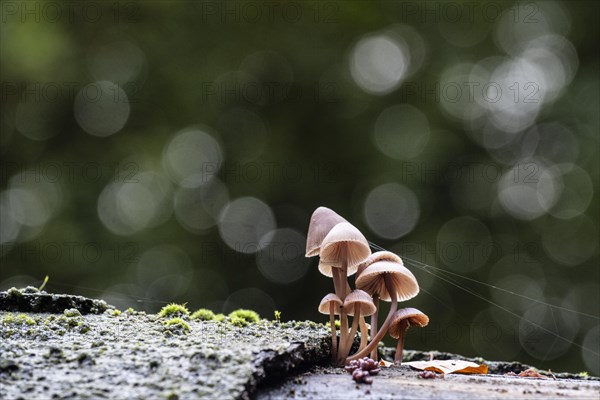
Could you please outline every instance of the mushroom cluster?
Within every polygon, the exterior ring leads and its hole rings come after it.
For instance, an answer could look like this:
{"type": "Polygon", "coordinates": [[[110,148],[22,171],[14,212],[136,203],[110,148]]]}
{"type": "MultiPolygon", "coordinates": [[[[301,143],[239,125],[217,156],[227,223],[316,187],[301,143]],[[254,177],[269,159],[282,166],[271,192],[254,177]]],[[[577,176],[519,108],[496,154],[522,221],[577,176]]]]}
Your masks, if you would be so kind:
{"type": "Polygon", "coordinates": [[[419,293],[419,286],[413,274],[404,266],[401,258],[396,254],[386,251],[372,253],[368,241],[359,230],[342,217],[329,208],[319,207],[312,213],[307,236],[306,257],[319,256],[319,272],[333,280],[334,292],[326,295],[322,300],[318,308],[320,313],[328,315],[332,334],[332,361],[338,365],[345,365],[370,355],[372,359],[378,360],[377,346],[388,331],[398,342],[395,363],[401,364],[404,342],[404,333],[410,325],[426,326],[429,318],[418,310],[411,308],[398,310],[398,302],[411,299],[419,293]],[[380,301],[392,303],[389,312],[383,324],[378,328],[380,301]],[[360,346],[354,354],[350,355],[356,334],[360,328],[360,346]],[[355,275],[355,291],[350,286],[347,277],[355,275]],[[336,317],[339,318],[339,342],[336,327],[336,317]],[[365,321],[365,317],[370,317],[370,328],[365,321]],[[353,317],[351,326],[348,317],[353,317]]]}

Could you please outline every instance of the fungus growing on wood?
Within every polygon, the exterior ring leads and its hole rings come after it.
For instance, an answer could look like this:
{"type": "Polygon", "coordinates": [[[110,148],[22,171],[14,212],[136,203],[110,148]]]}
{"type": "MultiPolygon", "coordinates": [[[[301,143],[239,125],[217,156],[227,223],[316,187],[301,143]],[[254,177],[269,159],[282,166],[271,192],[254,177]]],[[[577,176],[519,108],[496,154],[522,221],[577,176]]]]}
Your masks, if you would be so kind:
{"type": "Polygon", "coordinates": [[[394,363],[401,366],[404,346],[405,333],[410,326],[415,326],[424,327],[428,325],[429,321],[428,316],[419,310],[414,308],[404,308],[395,312],[392,318],[389,330],[390,337],[397,339],[396,353],[394,363]]]}

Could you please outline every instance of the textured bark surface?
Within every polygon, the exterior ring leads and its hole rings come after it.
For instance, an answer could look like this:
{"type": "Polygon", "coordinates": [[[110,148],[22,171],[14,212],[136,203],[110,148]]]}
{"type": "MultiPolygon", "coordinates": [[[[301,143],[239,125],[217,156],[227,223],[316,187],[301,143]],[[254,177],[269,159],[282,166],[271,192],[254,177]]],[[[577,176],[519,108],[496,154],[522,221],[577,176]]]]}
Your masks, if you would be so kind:
{"type": "MultiPolygon", "coordinates": [[[[600,380],[571,374],[554,374],[558,379],[539,380],[504,376],[506,372],[518,373],[530,367],[516,362],[493,362],[437,352],[404,351],[404,361],[426,360],[432,354],[437,359],[464,359],[487,364],[492,375],[480,376],[449,375],[442,379],[427,380],[419,378],[418,372],[404,366],[385,369],[374,380],[373,385],[356,385],[343,369],[329,367],[331,336],[327,326],[308,321],[279,323],[265,320],[245,326],[235,326],[228,322],[187,320],[189,331],[175,325],[167,328],[164,318],[135,311],[118,313],[106,303],[77,296],[37,293],[31,288],[27,290],[0,292],[0,399],[63,398],[213,398],[224,399],[256,397],[260,399],[285,398],[351,398],[355,396],[366,399],[417,398],[530,398],[541,397],[600,398],[600,380]]],[[[393,361],[395,349],[382,348],[382,357],[393,361]]],[[[357,350],[358,338],[354,341],[353,352],[357,350]]]]}

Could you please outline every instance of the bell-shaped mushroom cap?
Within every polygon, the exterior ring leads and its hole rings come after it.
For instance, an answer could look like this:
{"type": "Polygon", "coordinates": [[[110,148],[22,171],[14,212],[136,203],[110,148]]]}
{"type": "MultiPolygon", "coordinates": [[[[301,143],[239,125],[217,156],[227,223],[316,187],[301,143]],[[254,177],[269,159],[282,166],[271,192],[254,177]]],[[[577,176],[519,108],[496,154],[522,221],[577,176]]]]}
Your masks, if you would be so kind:
{"type": "Polygon", "coordinates": [[[363,262],[372,254],[367,240],[358,229],[348,222],[341,222],[334,227],[327,235],[321,244],[319,268],[320,272],[327,276],[332,277],[332,268],[341,268],[343,261],[347,262],[347,275],[349,276],[355,273],[359,265],[363,262]]]}
{"type": "Polygon", "coordinates": [[[404,328],[401,323],[403,320],[408,320],[409,325],[416,325],[420,327],[424,327],[428,325],[429,321],[428,316],[419,310],[414,308],[405,308],[398,310],[393,314],[391,323],[388,332],[392,338],[398,339],[404,328]]]}
{"type": "Polygon", "coordinates": [[[415,277],[409,270],[400,263],[383,260],[372,263],[356,278],[356,287],[365,291],[373,296],[376,295],[382,300],[387,301],[391,301],[391,297],[385,286],[384,276],[388,274],[397,293],[397,301],[404,301],[416,296],[419,291],[419,287],[415,277]]]}
{"type": "Polygon", "coordinates": [[[359,276],[367,267],[375,262],[384,260],[396,262],[403,265],[403,261],[399,256],[394,253],[387,251],[380,251],[373,253],[362,263],[358,267],[356,275],[359,276]]]}
{"type": "Polygon", "coordinates": [[[341,307],[343,304],[342,300],[335,294],[331,293],[325,296],[321,301],[319,306],[318,311],[323,314],[330,314],[330,304],[334,302],[334,314],[338,315],[341,314],[341,307]]]}
{"type": "Polygon", "coordinates": [[[326,235],[329,233],[334,226],[341,222],[346,222],[346,220],[332,210],[326,207],[318,207],[312,214],[308,230],[306,249],[306,257],[310,257],[317,256],[319,253],[321,244],[326,235]]]}
{"type": "Polygon", "coordinates": [[[360,314],[363,316],[369,316],[375,313],[377,309],[370,295],[362,290],[353,290],[350,294],[346,296],[344,303],[344,308],[347,314],[347,315],[354,316],[355,306],[358,304],[360,307],[360,314]]]}

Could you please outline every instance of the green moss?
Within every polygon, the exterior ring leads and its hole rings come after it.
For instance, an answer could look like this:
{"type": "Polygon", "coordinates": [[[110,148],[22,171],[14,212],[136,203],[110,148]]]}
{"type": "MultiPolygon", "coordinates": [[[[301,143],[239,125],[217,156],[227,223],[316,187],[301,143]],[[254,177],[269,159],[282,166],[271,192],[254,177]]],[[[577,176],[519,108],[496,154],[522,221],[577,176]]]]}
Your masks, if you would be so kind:
{"type": "Polygon", "coordinates": [[[250,324],[249,323],[249,322],[244,319],[234,315],[235,316],[231,316],[228,318],[228,322],[233,325],[239,327],[244,327],[250,324]]]}
{"type": "Polygon", "coordinates": [[[219,322],[223,322],[225,320],[226,316],[223,314],[219,313],[214,316],[214,321],[219,322]]]}
{"type": "Polygon", "coordinates": [[[341,329],[341,323],[340,321],[336,319],[334,323],[335,327],[339,329],[340,327],[341,329]]]}
{"type": "Polygon", "coordinates": [[[259,321],[260,320],[260,316],[255,311],[244,309],[239,309],[234,311],[229,314],[229,318],[232,320],[236,318],[242,319],[243,320],[248,323],[255,323],[259,321]]]}
{"type": "Polygon", "coordinates": [[[215,314],[210,310],[203,308],[201,308],[194,312],[191,316],[192,319],[194,319],[206,321],[214,320],[215,318],[215,314]]]}
{"type": "Polygon", "coordinates": [[[281,321],[281,312],[277,310],[275,310],[274,313],[274,317],[276,322],[280,323],[281,321]]]}
{"type": "Polygon", "coordinates": [[[589,373],[587,371],[583,371],[577,374],[579,375],[577,376],[582,377],[589,377],[589,373]]]}
{"type": "Polygon", "coordinates": [[[173,318],[163,323],[164,324],[166,329],[172,333],[182,333],[186,334],[190,331],[190,327],[188,323],[182,319],[180,318],[173,318]]]}
{"type": "Polygon", "coordinates": [[[36,321],[32,318],[24,314],[19,314],[17,317],[17,323],[22,324],[28,325],[29,326],[36,325],[36,321]]]}
{"type": "Polygon", "coordinates": [[[72,309],[65,309],[63,313],[64,315],[64,316],[72,318],[73,317],[80,317],[81,315],[80,311],[74,308],[70,308],[72,309]]]}
{"type": "Polygon", "coordinates": [[[6,324],[13,324],[17,321],[12,313],[8,313],[8,315],[7,313],[3,319],[3,323],[6,324]]]}
{"type": "Polygon", "coordinates": [[[115,310],[112,310],[112,316],[117,316],[121,315],[121,311],[117,309],[113,309],[115,310]]]}
{"type": "Polygon", "coordinates": [[[129,307],[125,312],[129,314],[134,314],[135,312],[135,310],[133,308],[129,307]]]}
{"type": "Polygon", "coordinates": [[[23,325],[32,326],[37,324],[36,320],[24,314],[20,314],[16,316],[15,317],[12,313],[8,313],[3,319],[2,321],[4,324],[17,325],[23,325]]]}
{"type": "Polygon", "coordinates": [[[175,304],[174,302],[163,307],[159,313],[159,317],[164,318],[169,318],[189,316],[189,311],[185,305],[175,304]]]}

